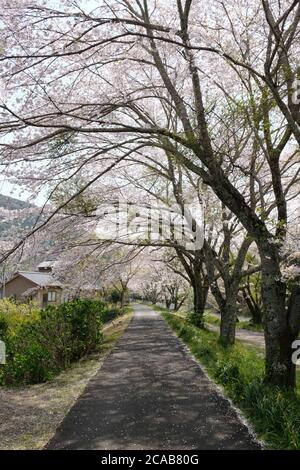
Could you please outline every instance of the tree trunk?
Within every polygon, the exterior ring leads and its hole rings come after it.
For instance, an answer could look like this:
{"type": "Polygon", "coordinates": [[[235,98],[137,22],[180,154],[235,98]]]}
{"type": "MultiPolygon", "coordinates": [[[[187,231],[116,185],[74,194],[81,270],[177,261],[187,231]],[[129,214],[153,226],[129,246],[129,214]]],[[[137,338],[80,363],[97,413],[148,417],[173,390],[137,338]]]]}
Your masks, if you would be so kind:
{"type": "Polygon", "coordinates": [[[204,328],[204,320],[203,318],[206,302],[208,290],[205,286],[204,288],[199,281],[195,280],[192,287],[193,287],[193,313],[191,316],[192,323],[196,326],[200,328],[204,328]]]}
{"type": "Polygon", "coordinates": [[[120,302],[121,306],[121,310],[123,313],[125,306],[126,294],[126,290],[122,290],[121,293],[121,298],[120,302]]]}
{"type": "Polygon", "coordinates": [[[253,304],[251,310],[249,307],[249,309],[251,312],[252,320],[253,324],[257,325],[261,325],[262,323],[262,312],[258,306],[253,304]]]}
{"type": "Polygon", "coordinates": [[[236,298],[227,298],[225,303],[221,312],[220,338],[220,342],[224,345],[233,345],[235,341],[236,321],[237,316],[236,311],[236,298]]]}
{"type": "Polygon", "coordinates": [[[286,306],[286,285],[281,279],[278,257],[275,249],[261,252],[262,268],[262,298],[264,309],[264,325],[266,352],[266,382],[270,384],[287,387],[294,388],[296,379],[296,368],[292,361],[292,343],[296,338],[296,334],[291,332],[288,322],[286,306]]]}
{"type": "Polygon", "coordinates": [[[260,308],[257,304],[253,298],[251,298],[249,293],[244,289],[243,289],[242,293],[245,301],[247,305],[249,311],[251,315],[253,324],[257,325],[261,325],[262,323],[262,316],[263,318],[262,312],[260,308]]]}
{"type": "Polygon", "coordinates": [[[226,286],[225,295],[223,295],[216,282],[211,285],[211,291],[218,305],[221,315],[220,336],[219,341],[224,345],[230,345],[234,344],[235,340],[235,335],[237,315],[237,308],[236,304],[239,284],[237,280],[226,286]]]}

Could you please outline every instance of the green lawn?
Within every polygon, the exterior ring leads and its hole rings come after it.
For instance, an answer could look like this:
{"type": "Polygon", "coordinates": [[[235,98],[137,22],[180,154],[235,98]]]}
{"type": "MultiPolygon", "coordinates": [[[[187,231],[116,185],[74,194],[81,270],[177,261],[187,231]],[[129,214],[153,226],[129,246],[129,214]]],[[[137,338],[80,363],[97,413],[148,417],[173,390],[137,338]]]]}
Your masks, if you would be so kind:
{"type": "MultiPolygon", "coordinates": [[[[239,329],[244,329],[257,332],[263,332],[263,326],[261,325],[257,325],[253,324],[250,320],[240,320],[240,321],[236,323],[236,328],[239,329]]],[[[220,325],[221,321],[220,315],[213,313],[210,311],[205,311],[204,318],[205,323],[218,326],[220,325]]],[[[173,312],[176,314],[182,317],[187,317],[188,313],[185,311],[181,311],[177,312],[173,312]]],[[[160,309],[160,307],[155,306],[156,308],[160,309]]]]}

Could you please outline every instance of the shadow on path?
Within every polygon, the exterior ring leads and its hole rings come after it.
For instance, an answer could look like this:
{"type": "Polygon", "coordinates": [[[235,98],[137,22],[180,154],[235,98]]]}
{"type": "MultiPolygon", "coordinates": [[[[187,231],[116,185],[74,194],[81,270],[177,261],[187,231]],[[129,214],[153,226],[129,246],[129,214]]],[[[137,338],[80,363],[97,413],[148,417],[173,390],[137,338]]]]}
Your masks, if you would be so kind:
{"type": "Polygon", "coordinates": [[[46,448],[51,449],[172,449],[255,449],[259,448],[228,402],[216,390],[198,366],[187,354],[181,342],[171,331],[163,318],[148,307],[137,305],[134,317],[125,333],[112,353],[106,360],[103,366],[90,382],[84,392],[72,408],[58,429],[55,435],[46,448]]]}

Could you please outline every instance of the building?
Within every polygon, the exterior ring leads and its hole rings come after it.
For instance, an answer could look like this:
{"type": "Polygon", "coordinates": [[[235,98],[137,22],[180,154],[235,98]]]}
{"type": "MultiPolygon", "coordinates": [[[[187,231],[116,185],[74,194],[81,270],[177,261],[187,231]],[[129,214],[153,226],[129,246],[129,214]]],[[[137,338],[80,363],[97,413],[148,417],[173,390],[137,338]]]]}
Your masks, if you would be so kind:
{"type": "Polygon", "coordinates": [[[56,280],[52,274],[52,263],[48,262],[43,262],[38,267],[38,271],[19,271],[1,287],[1,298],[10,298],[16,301],[23,302],[31,301],[37,304],[40,308],[44,308],[48,305],[59,305],[62,301],[62,297],[63,285],[57,280],[56,280]]]}

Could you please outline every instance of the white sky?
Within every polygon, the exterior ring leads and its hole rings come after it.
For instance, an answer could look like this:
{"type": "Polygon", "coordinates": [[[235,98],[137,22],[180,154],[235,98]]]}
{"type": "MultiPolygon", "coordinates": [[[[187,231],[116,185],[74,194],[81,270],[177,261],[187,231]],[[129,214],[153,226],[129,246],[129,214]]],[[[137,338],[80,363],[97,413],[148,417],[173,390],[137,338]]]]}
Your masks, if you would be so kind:
{"type": "Polygon", "coordinates": [[[9,182],[2,179],[0,179],[0,194],[8,196],[25,201],[29,201],[30,199],[30,202],[35,204],[38,206],[42,206],[43,204],[46,200],[46,195],[42,193],[41,193],[35,198],[33,198],[32,193],[29,192],[24,190],[24,188],[17,185],[9,182]]]}

